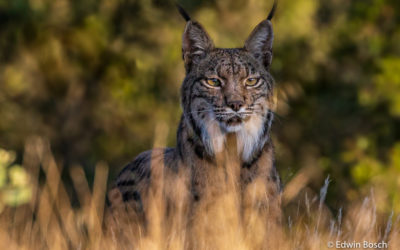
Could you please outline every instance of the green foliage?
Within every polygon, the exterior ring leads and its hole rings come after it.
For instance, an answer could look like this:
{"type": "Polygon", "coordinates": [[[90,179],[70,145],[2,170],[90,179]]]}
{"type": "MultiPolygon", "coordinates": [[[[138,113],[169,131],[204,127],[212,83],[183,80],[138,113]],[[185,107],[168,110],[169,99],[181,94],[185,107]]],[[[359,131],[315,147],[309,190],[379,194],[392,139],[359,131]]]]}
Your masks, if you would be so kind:
{"type": "Polygon", "coordinates": [[[352,167],[352,176],[356,183],[361,186],[369,189],[369,185],[365,184],[372,184],[378,196],[387,198],[388,199],[378,203],[378,208],[384,211],[389,211],[392,209],[396,211],[400,211],[400,203],[398,190],[400,190],[400,143],[396,143],[388,153],[386,161],[378,161],[379,157],[369,152],[366,148],[357,154],[356,157],[355,163],[352,167]]]}
{"type": "MultiPolygon", "coordinates": [[[[184,23],[175,9],[174,1],[100,0],[96,1],[46,0],[0,1],[0,147],[15,149],[21,156],[27,137],[38,135],[49,139],[56,157],[66,168],[77,163],[83,165],[89,172],[97,161],[104,160],[110,163],[115,173],[138,153],[152,147],[155,127],[161,122],[169,125],[168,146],[174,146],[176,126],[181,112],[179,105],[179,87],[184,75],[180,44],[184,23]]],[[[400,4],[398,0],[336,0],[281,0],[273,23],[275,31],[274,58],[271,69],[276,81],[276,92],[278,99],[274,135],[277,148],[277,163],[285,181],[299,169],[312,165],[322,171],[321,178],[312,179],[311,186],[319,187],[327,173],[331,174],[333,182],[327,200],[337,209],[345,199],[355,199],[377,185],[388,192],[385,209],[399,206],[399,196],[393,190],[398,189],[400,128],[400,37],[399,20],[400,4]]],[[[240,47],[251,30],[269,11],[273,1],[212,1],[182,0],[181,4],[187,7],[192,16],[204,25],[219,47],[240,47]]]]}
{"type": "Polygon", "coordinates": [[[396,116],[400,116],[400,101],[399,97],[400,89],[400,58],[384,58],[380,63],[381,72],[376,76],[375,85],[377,95],[379,99],[387,100],[390,104],[390,110],[392,115],[396,116]]]}
{"type": "Polygon", "coordinates": [[[15,160],[15,152],[6,151],[0,148],[0,212],[4,207],[6,205],[13,206],[17,206],[29,202],[31,198],[31,187],[29,183],[29,177],[25,169],[18,165],[12,164],[15,160]]]}

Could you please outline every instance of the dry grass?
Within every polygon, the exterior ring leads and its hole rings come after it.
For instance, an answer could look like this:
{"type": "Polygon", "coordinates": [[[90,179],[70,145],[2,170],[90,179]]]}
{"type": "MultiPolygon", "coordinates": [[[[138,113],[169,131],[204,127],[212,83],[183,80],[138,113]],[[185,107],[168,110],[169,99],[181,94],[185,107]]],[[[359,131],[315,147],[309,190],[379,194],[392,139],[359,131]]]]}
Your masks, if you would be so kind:
{"type": "MultiPolygon", "coordinates": [[[[188,231],[185,226],[187,222],[184,216],[187,206],[182,202],[177,205],[167,218],[162,217],[166,210],[160,194],[155,187],[151,201],[146,207],[146,212],[150,214],[149,226],[147,230],[137,227],[128,213],[122,215],[110,224],[104,222],[105,201],[108,168],[104,163],[97,164],[93,188],[89,186],[83,170],[80,166],[72,167],[69,172],[80,204],[80,208],[73,208],[65,187],[60,178],[61,169],[57,165],[50,151],[49,145],[37,137],[27,143],[24,159],[24,166],[29,172],[34,193],[30,204],[14,208],[7,208],[0,214],[0,249],[212,249],[329,249],[328,242],[332,242],[335,246],[337,242],[360,243],[363,250],[363,240],[372,243],[387,242],[389,249],[400,249],[400,228],[399,217],[392,214],[383,218],[377,215],[374,194],[357,203],[349,204],[344,211],[340,210],[337,215],[332,215],[324,204],[330,180],[327,178],[319,196],[312,196],[306,189],[310,170],[301,171],[287,184],[282,197],[286,213],[284,223],[280,229],[270,227],[266,219],[254,214],[246,214],[248,223],[244,225],[238,216],[237,196],[235,189],[227,188],[225,194],[207,205],[212,207],[207,214],[199,214],[195,227],[188,231]],[[43,171],[46,179],[39,182],[40,167],[43,171]],[[192,243],[188,245],[187,239],[191,239],[192,243]],[[268,238],[267,244],[263,238],[268,238]]],[[[185,182],[183,177],[182,182],[168,183],[176,190],[175,199],[184,201],[184,188],[185,182]]]]}

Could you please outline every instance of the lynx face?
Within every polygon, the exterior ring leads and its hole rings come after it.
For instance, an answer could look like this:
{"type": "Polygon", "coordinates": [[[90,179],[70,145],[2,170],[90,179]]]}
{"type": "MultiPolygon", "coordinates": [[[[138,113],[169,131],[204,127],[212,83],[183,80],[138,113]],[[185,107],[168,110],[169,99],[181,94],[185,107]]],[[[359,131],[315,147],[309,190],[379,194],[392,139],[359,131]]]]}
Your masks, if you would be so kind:
{"type": "Polygon", "coordinates": [[[223,149],[226,134],[233,133],[237,134],[238,150],[244,160],[248,160],[263,142],[268,132],[273,118],[271,110],[273,105],[272,95],[273,85],[273,80],[268,70],[272,57],[272,44],[273,36],[271,22],[265,19],[254,30],[246,42],[243,48],[229,49],[214,48],[211,40],[200,24],[189,20],[183,36],[183,57],[185,62],[186,74],[181,93],[184,113],[194,131],[201,139],[210,155],[223,149]]]}
{"type": "MultiPolygon", "coordinates": [[[[198,98],[204,99],[196,105],[192,105],[190,112],[199,113],[201,114],[203,110],[209,110],[210,117],[217,122],[220,128],[223,133],[237,132],[245,128],[246,124],[255,120],[264,120],[271,108],[269,103],[272,92],[272,80],[268,72],[254,59],[250,53],[239,49],[216,49],[200,62],[197,68],[197,73],[198,83],[193,86],[192,92],[192,100],[198,98]],[[203,96],[193,96],[196,92],[205,94],[203,96]]],[[[200,115],[196,118],[202,119],[205,115],[200,115]]],[[[202,121],[209,125],[210,121],[202,121]]]]}

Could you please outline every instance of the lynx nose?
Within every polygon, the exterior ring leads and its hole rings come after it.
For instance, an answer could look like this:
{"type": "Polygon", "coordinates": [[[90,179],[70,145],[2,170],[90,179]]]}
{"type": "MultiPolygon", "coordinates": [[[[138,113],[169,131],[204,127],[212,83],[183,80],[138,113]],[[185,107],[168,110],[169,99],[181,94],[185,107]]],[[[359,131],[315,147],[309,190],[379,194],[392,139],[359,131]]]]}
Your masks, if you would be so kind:
{"type": "Polygon", "coordinates": [[[236,112],[240,110],[239,109],[244,105],[244,102],[242,101],[232,101],[228,103],[228,105],[230,108],[236,112]]]}

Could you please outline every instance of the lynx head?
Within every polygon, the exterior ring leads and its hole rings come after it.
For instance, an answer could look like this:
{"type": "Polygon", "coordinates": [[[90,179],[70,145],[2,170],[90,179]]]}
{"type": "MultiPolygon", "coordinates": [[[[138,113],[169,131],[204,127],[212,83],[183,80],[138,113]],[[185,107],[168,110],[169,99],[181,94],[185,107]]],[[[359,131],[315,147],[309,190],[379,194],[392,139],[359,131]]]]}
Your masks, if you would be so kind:
{"type": "Polygon", "coordinates": [[[242,48],[216,48],[208,34],[198,22],[194,21],[181,9],[179,10],[187,22],[183,35],[182,48],[183,56],[186,72],[186,76],[181,89],[182,104],[184,111],[184,116],[195,134],[201,139],[208,153],[211,155],[223,149],[226,134],[231,133],[237,134],[238,150],[242,155],[242,159],[246,161],[251,160],[252,156],[262,147],[267,139],[270,126],[273,118],[271,110],[273,105],[273,80],[269,72],[272,56],[273,31],[271,21],[275,7],[275,5],[267,19],[258,24],[247,39],[242,48]]]}

